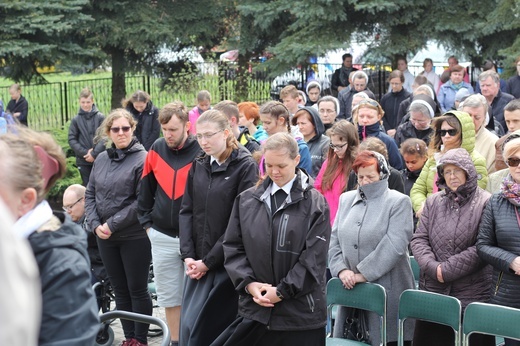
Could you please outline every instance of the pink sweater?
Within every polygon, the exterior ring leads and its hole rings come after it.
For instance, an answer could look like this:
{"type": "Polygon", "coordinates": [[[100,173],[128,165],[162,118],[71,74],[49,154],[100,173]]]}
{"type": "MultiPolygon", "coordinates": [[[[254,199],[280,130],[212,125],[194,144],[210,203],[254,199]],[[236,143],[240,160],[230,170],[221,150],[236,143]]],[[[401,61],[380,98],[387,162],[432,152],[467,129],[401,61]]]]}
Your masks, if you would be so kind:
{"type": "Polygon", "coordinates": [[[328,159],[324,161],[324,162],[315,180],[314,186],[319,192],[323,194],[329,205],[330,211],[330,219],[331,225],[333,225],[337,212],[339,204],[340,195],[344,192],[346,184],[345,180],[344,175],[337,176],[333,183],[331,190],[323,191],[322,186],[322,182],[323,176],[328,164],[328,159]]]}

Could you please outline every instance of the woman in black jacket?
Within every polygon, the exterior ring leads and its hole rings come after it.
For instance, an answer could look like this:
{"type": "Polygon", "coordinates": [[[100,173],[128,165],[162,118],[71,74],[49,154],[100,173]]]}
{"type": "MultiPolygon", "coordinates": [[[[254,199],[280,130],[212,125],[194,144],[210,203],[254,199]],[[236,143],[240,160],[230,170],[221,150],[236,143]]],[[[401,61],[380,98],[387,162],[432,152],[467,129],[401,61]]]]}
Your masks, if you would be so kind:
{"type": "MultiPolygon", "coordinates": [[[[494,194],[489,201],[482,216],[477,242],[477,250],[480,257],[486,262],[493,266],[492,293],[490,303],[516,308],[520,308],[520,196],[520,139],[516,138],[507,143],[504,148],[504,155],[505,161],[509,168],[509,174],[504,178],[500,192],[494,194]]],[[[520,346],[520,341],[505,339],[505,346],[520,346]]]]}
{"type": "Polygon", "coordinates": [[[150,95],[144,91],[138,90],[129,98],[122,102],[122,106],[129,111],[137,122],[136,128],[134,134],[137,139],[144,147],[148,151],[151,146],[160,135],[160,124],[158,120],[159,112],[158,108],[152,104],[150,95]]]}
{"type": "Polygon", "coordinates": [[[401,102],[409,98],[410,94],[403,86],[405,81],[404,75],[400,70],[395,70],[390,73],[388,80],[390,84],[391,90],[381,98],[380,104],[384,111],[383,124],[387,134],[392,137],[394,137],[396,130],[399,125],[398,112],[401,102]]]}
{"type": "Polygon", "coordinates": [[[264,149],[267,177],[262,182],[239,195],[235,202],[229,224],[224,239],[225,266],[239,295],[239,317],[230,329],[235,328],[225,345],[313,345],[325,345],[326,301],[325,297],[327,254],[331,231],[328,205],[324,197],[314,188],[310,177],[303,171],[297,168],[299,161],[299,154],[297,142],[288,133],[279,133],[270,137],[264,144],[264,149]]]}
{"type": "Polygon", "coordinates": [[[181,256],[186,265],[188,278],[185,282],[185,287],[182,305],[179,345],[188,346],[210,345],[236,318],[238,298],[230,279],[224,268],[224,257],[222,242],[234,201],[237,195],[254,185],[258,178],[258,166],[247,149],[239,145],[231,129],[227,116],[217,110],[208,110],[201,115],[197,121],[197,140],[205,155],[196,159],[189,172],[179,218],[181,256]]]}
{"type": "MultiPolygon", "coordinates": [[[[101,132],[111,140],[112,144],[110,148],[100,154],[95,161],[85,196],[86,215],[90,230],[96,234],[100,253],[115,294],[116,308],[119,310],[130,311],[148,315],[152,315],[152,305],[148,290],[148,277],[151,258],[151,247],[149,239],[138,221],[137,199],[146,153],[143,146],[133,136],[136,125],[134,118],[125,109],[116,109],[106,118],[99,128],[101,132]]],[[[148,324],[122,320],[123,328],[126,340],[121,346],[138,346],[147,344],[148,324]]]]}

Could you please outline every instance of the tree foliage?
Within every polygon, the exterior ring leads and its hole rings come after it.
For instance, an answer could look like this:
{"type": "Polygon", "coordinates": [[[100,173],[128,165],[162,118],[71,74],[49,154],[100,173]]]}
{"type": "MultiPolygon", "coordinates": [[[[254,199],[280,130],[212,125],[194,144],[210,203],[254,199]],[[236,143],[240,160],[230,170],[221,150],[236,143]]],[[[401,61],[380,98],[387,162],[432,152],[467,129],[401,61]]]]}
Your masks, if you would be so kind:
{"type": "Polygon", "coordinates": [[[61,61],[69,59],[75,59],[81,56],[93,54],[93,51],[83,46],[77,32],[91,23],[91,17],[81,12],[83,6],[87,4],[89,0],[39,0],[25,1],[1,1],[0,6],[0,57],[2,61],[1,71],[3,75],[16,81],[28,83],[45,81],[37,68],[50,67],[61,61]]]}
{"type": "Polygon", "coordinates": [[[469,1],[465,0],[418,0],[414,1],[402,0],[305,0],[290,2],[279,0],[266,1],[244,0],[239,7],[241,14],[253,18],[249,29],[254,37],[248,37],[247,42],[260,42],[262,50],[267,48],[275,57],[268,63],[276,70],[283,70],[305,62],[309,56],[320,55],[329,49],[346,48],[357,42],[363,42],[377,55],[392,59],[399,55],[410,55],[425,47],[428,41],[434,40],[446,46],[456,55],[463,52],[478,64],[484,57],[497,59],[502,55],[510,58],[514,53],[519,51],[520,41],[518,34],[520,25],[518,0],[469,1]]]}

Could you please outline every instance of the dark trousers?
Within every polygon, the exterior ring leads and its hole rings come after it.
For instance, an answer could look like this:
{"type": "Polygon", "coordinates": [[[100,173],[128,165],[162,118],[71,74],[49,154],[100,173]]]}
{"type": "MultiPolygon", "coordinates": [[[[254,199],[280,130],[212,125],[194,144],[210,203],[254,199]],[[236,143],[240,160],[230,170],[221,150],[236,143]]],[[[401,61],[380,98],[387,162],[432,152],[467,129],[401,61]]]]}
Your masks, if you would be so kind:
{"type": "MultiPolygon", "coordinates": [[[[97,239],[99,250],[111,284],[114,290],[116,305],[118,310],[134,312],[152,316],[152,304],[148,289],[148,278],[151,259],[151,248],[149,239],[147,237],[133,240],[105,240],[97,239]]],[[[148,324],[139,323],[122,319],[121,321],[126,339],[134,338],[143,343],[147,343],[148,324]]]]}
{"type": "Polygon", "coordinates": [[[308,346],[325,346],[326,342],[326,334],[325,327],[309,330],[287,331],[275,331],[267,329],[267,326],[256,321],[241,317],[238,317],[235,321],[211,346],[285,346],[289,345],[308,346]]]}
{"type": "Polygon", "coordinates": [[[505,338],[504,340],[505,342],[505,346],[520,346],[520,341],[516,340],[510,339],[505,338]]]}
{"type": "Polygon", "coordinates": [[[89,181],[89,179],[93,166],[94,165],[90,164],[88,165],[77,165],[82,181],[82,185],[86,187],[89,181]]]}
{"type": "MultiPolygon", "coordinates": [[[[436,346],[440,345],[447,346],[455,344],[455,335],[453,330],[451,327],[439,324],[417,320],[416,322],[413,343],[413,345],[430,346],[436,346]]],[[[470,337],[470,346],[495,346],[495,337],[490,335],[476,334],[472,334],[470,337]]]]}

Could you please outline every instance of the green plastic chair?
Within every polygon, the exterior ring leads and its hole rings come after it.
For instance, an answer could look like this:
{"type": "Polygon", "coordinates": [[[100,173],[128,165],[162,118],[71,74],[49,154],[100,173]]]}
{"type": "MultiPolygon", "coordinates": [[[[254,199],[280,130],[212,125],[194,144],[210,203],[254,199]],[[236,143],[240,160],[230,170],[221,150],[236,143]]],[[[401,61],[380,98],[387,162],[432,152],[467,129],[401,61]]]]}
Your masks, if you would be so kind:
{"type": "Polygon", "coordinates": [[[455,297],[424,291],[410,289],[405,291],[400,295],[398,317],[399,315],[398,346],[404,346],[404,321],[409,318],[421,320],[446,325],[452,328],[455,332],[455,346],[461,346],[461,312],[462,310],[460,301],[455,297]]]}
{"type": "Polygon", "coordinates": [[[418,284],[420,277],[420,268],[418,263],[414,256],[409,256],[410,263],[413,274],[413,275],[415,282],[415,287],[418,288],[418,284]]]}
{"type": "Polygon", "coordinates": [[[488,334],[507,338],[520,340],[520,309],[484,303],[475,302],[468,305],[465,311],[463,323],[463,345],[469,345],[469,338],[472,333],[488,334]]]}
{"type": "MultiPolygon", "coordinates": [[[[381,324],[380,328],[382,344],[386,346],[386,292],[383,286],[373,283],[359,283],[355,285],[353,289],[348,290],[344,288],[343,284],[339,278],[332,278],[327,284],[327,295],[328,317],[330,322],[332,318],[332,310],[333,306],[338,305],[355,308],[376,313],[380,316],[381,324]]],[[[339,338],[332,338],[330,334],[326,341],[327,346],[344,345],[368,345],[361,342],[339,338]]]]}

